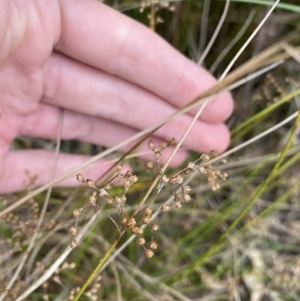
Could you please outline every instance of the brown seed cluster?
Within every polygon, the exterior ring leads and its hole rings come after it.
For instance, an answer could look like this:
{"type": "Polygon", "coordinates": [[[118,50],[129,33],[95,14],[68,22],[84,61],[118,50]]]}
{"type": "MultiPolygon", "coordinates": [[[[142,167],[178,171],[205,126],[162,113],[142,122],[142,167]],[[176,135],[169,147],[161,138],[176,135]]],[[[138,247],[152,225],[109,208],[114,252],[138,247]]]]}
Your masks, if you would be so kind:
{"type": "MultiPolygon", "coordinates": [[[[39,205],[34,199],[30,199],[26,204],[7,214],[2,217],[5,222],[12,225],[12,227],[14,234],[14,238],[21,238],[24,234],[26,237],[34,232],[36,228],[38,220],[39,212],[39,205]]],[[[3,205],[6,206],[11,202],[15,201],[13,200],[9,201],[5,199],[1,201],[3,205]]]]}
{"type": "MultiPolygon", "coordinates": [[[[185,185],[183,185],[185,176],[191,172],[196,171],[205,176],[213,191],[220,188],[219,180],[225,180],[228,176],[226,172],[222,172],[208,163],[211,159],[216,157],[218,154],[215,150],[208,153],[203,153],[198,159],[193,162],[190,162],[187,167],[173,175],[169,176],[162,174],[162,170],[160,164],[161,153],[169,146],[176,144],[175,139],[172,139],[168,142],[162,142],[158,147],[151,139],[148,143],[149,149],[153,152],[155,163],[151,162],[147,162],[147,168],[153,171],[155,174],[160,176],[160,180],[158,185],[157,192],[158,194],[162,188],[168,185],[176,185],[179,189],[170,192],[174,198],[171,203],[165,203],[158,209],[162,212],[168,211],[173,208],[176,209],[182,208],[183,204],[189,203],[191,199],[190,193],[192,192],[192,187],[185,185]]],[[[156,241],[150,241],[150,249],[145,249],[145,253],[147,257],[152,257],[154,253],[153,252],[157,247],[156,241]]],[[[145,239],[139,238],[140,244],[145,243],[145,239]]],[[[155,230],[159,229],[157,225],[151,230],[155,230]]],[[[148,219],[144,217],[143,221],[148,222],[148,219]]]]}
{"type": "MultiPolygon", "coordinates": [[[[62,285],[62,281],[60,277],[60,273],[63,271],[73,269],[77,266],[76,265],[73,261],[73,263],[64,262],[59,268],[57,268],[53,275],[48,281],[44,282],[42,286],[44,290],[43,299],[44,301],[48,301],[52,299],[49,298],[49,294],[48,289],[51,285],[51,282],[54,282],[60,284],[58,285],[62,285]]],[[[43,269],[43,271],[45,267],[42,264],[38,263],[37,265],[39,269],[43,269]]],[[[74,299],[69,299],[68,297],[65,299],[61,299],[64,301],[72,300],[74,299]]]]}
{"type": "Polygon", "coordinates": [[[289,93],[291,90],[298,89],[300,85],[299,80],[292,77],[291,76],[285,77],[277,73],[273,72],[267,74],[261,86],[260,87],[260,91],[254,94],[252,98],[253,101],[261,103],[262,101],[266,100],[268,105],[270,105],[275,102],[279,100],[289,93]]]}
{"type": "Polygon", "coordinates": [[[181,188],[171,192],[174,197],[173,203],[166,203],[161,206],[160,211],[167,211],[173,208],[180,209],[182,205],[191,201],[191,197],[190,194],[193,189],[189,186],[184,186],[184,176],[191,172],[196,171],[205,176],[213,191],[214,191],[220,188],[219,180],[226,180],[228,174],[219,170],[208,163],[211,159],[216,157],[218,154],[215,150],[208,153],[203,153],[198,159],[193,162],[190,162],[187,167],[181,170],[175,174],[168,177],[167,175],[163,175],[161,169],[160,162],[161,154],[164,149],[170,145],[175,144],[175,140],[171,139],[168,143],[166,142],[161,143],[159,147],[155,145],[151,139],[147,146],[152,150],[156,164],[156,169],[155,171],[153,162],[148,162],[147,167],[160,176],[160,181],[157,190],[158,194],[162,188],[168,185],[175,185],[181,188]]]}
{"type": "Polygon", "coordinates": [[[71,290],[68,294],[67,299],[66,297],[66,301],[70,301],[74,300],[75,297],[78,292],[79,292],[80,288],[81,287],[76,287],[72,289],[71,290]]]}
{"type": "MultiPolygon", "coordinates": [[[[126,203],[127,198],[126,194],[130,188],[139,178],[130,171],[122,174],[119,169],[115,176],[110,179],[107,183],[98,188],[91,179],[85,179],[82,174],[77,174],[76,179],[93,190],[88,199],[88,201],[83,207],[74,209],[73,215],[77,222],[69,228],[69,233],[72,238],[70,242],[71,249],[77,246],[76,236],[78,228],[78,222],[83,210],[87,207],[95,207],[100,210],[106,205],[111,205],[117,208],[120,220],[119,224],[110,217],[110,218],[118,228],[120,234],[129,231],[137,237],[138,244],[143,247],[145,255],[150,259],[154,254],[154,250],[158,249],[158,244],[154,239],[153,233],[159,229],[158,224],[151,224],[152,218],[152,209],[148,206],[134,216],[128,217],[126,203]],[[113,197],[109,194],[109,190],[115,185],[121,185],[124,189],[123,193],[113,197]],[[146,242],[143,229],[145,225],[150,225],[152,235],[149,243],[146,242]]],[[[222,172],[208,163],[213,158],[217,156],[217,151],[212,151],[207,154],[202,154],[196,161],[188,163],[188,166],[175,174],[170,176],[163,175],[160,163],[162,152],[168,147],[175,144],[175,140],[173,137],[170,141],[161,143],[157,146],[151,139],[147,144],[153,153],[155,162],[148,162],[146,166],[161,178],[158,187],[158,193],[165,185],[176,185],[179,189],[171,192],[174,198],[173,203],[166,203],[161,206],[160,211],[167,211],[173,208],[178,209],[182,207],[184,203],[188,203],[192,200],[190,194],[192,190],[191,186],[184,185],[184,176],[192,171],[197,171],[206,177],[213,190],[217,190],[220,186],[218,182],[220,179],[225,180],[228,174],[222,172]]]]}
{"type": "Polygon", "coordinates": [[[220,170],[214,167],[210,164],[205,163],[216,157],[219,154],[215,151],[212,151],[207,154],[202,154],[199,159],[198,158],[195,162],[191,162],[188,167],[189,169],[193,171],[197,170],[198,172],[202,174],[206,177],[208,182],[214,192],[220,188],[220,180],[225,181],[226,180],[228,176],[227,172],[223,172],[220,170]],[[199,161],[206,164],[197,164],[199,161]]]}
{"type": "Polygon", "coordinates": [[[174,137],[167,142],[161,142],[158,147],[151,139],[148,143],[148,146],[149,148],[153,153],[155,164],[152,162],[148,162],[147,164],[147,168],[153,172],[155,174],[161,175],[162,174],[160,162],[161,157],[162,153],[167,147],[175,145],[175,142],[176,144],[174,137]]]}
{"type": "MultiPolygon", "coordinates": [[[[176,184],[181,185],[184,181],[183,176],[193,171],[197,171],[201,174],[205,176],[213,191],[217,190],[221,187],[219,181],[223,179],[223,181],[227,179],[228,175],[227,173],[220,170],[207,163],[213,158],[215,158],[218,154],[215,150],[208,153],[208,154],[204,153],[196,160],[194,162],[190,162],[187,167],[170,177],[162,176],[159,186],[159,190],[163,187],[168,184],[176,184]]],[[[188,196],[187,198],[187,202],[190,200],[188,196]]]]}
{"type": "Polygon", "coordinates": [[[99,300],[99,292],[98,294],[100,287],[101,289],[102,283],[101,285],[102,278],[103,277],[99,275],[95,280],[91,288],[84,293],[84,295],[88,297],[91,301],[95,301],[99,300]]]}
{"type": "Polygon", "coordinates": [[[152,0],[143,0],[140,5],[140,12],[142,13],[145,9],[150,8],[150,13],[146,14],[149,21],[149,27],[153,30],[155,30],[155,25],[159,23],[163,23],[164,19],[158,16],[157,17],[157,12],[162,9],[167,9],[171,11],[175,11],[175,5],[170,5],[170,3],[166,1],[152,0]]]}
{"type": "Polygon", "coordinates": [[[102,209],[106,205],[111,205],[116,207],[118,211],[122,225],[124,226],[125,214],[127,210],[126,203],[126,194],[132,185],[137,182],[138,178],[132,171],[127,171],[126,173],[122,173],[119,168],[115,176],[114,176],[105,184],[101,188],[96,187],[95,183],[90,179],[85,179],[81,173],[76,175],[77,180],[84,184],[93,189],[91,194],[88,199],[88,202],[83,207],[74,209],[73,215],[76,219],[76,223],[69,229],[69,233],[72,237],[70,243],[70,247],[73,248],[77,246],[77,242],[76,237],[78,225],[79,218],[83,210],[88,207],[94,207],[98,209],[102,209]],[[110,197],[109,190],[116,185],[121,185],[124,189],[123,193],[114,197],[110,197]]]}
{"type": "MultiPolygon", "coordinates": [[[[154,239],[153,232],[158,230],[159,226],[156,224],[151,225],[151,231],[152,235],[151,240],[146,248],[146,240],[143,235],[144,233],[143,226],[150,224],[152,216],[152,209],[148,207],[144,209],[142,217],[137,220],[136,217],[126,217],[127,209],[125,205],[127,199],[126,194],[131,186],[138,180],[138,177],[128,170],[125,174],[119,172],[110,180],[100,188],[97,187],[91,179],[86,179],[80,174],[76,175],[77,180],[93,189],[91,195],[89,196],[87,204],[83,207],[74,209],[73,215],[76,219],[76,223],[69,228],[69,233],[72,237],[70,243],[70,247],[72,248],[76,247],[78,243],[76,237],[78,226],[78,220],[85,208],[90,206],[103,209],[101,208],[106,204],[115,206],[119,212],[120,220],[120,226],[119,230],[121,234],[126,231],[129,231],[137,237],[138,244],[143,247],[145,255],[149,258],[153,256],[154,254],[153,250],[157,249],[158,245],[154,239]],[[122,185],[124,189],[123,193],[114,197],[109,196],[109,190],[112,186],[117,184],[122,185]],[[100,200],[104,201],[101,206],[100,200]]],[[[172,140],[168,143],[162,143],[158,149],[150,141],[149,145],[152,146],[155,153],[157,162],[159,162],[161,152],[174,141],[172,140]]]]}
{"type": "MultiPolygon", "coordinates": [[[[92,285],[90,289],[85,291],[84,295],[90,300],[93,301],[97,301],[99,297],[99,290],[101,287],[102,276],[98,275],[100,276],[97,276],[92,285]]],[[[75,297],[78,292],[79,292],[80,288],[81,287],[75,287],[70,291],[65,299],[61,299],[64,301],[70,301],[74,300],[75,297]]],[[[75,264],[74,263],[67,266],[65,266],[65,262],[62,267],[58,270],[57,270],[55,274],[57,275],[58,273],[64,269],[73,268],[75,264]]],[[[52,279],[56,282],[61,284],[61,282],[58,277],[57,279],[52,279]]]]}
{"type": "Polygon", "coordinates": [[[272,282],[276,285],[274,286],[280,287],[285,289],[285,291],[291,291],[297,289],[299,289],[300,275],[300,256],[293,257],[293,258],[289,260],[291,262],[287,262],[287,259],[280,258],[279,256],[271,256],[273,260],[272,275],[273,273],[272,282]]]}
{"type": "MultiPolygon", "coordinates": [[[[121,222],[122,222],[123,227],[131,231],[131,233],[135,235],[137,238],[138,244],[143,247],[146,257],[151,258],[154,254],[153,250],[157,249],[158,245],[156,241],[155,242],[153,234],[149,243],[149,248],[146,247],[146,240],[143,235],[144,233],[143,226],[149,224],[152,218],[152,209],[148,207],[147,207],[143,210],[143,214],[139,221],[137,222],[135,217],[131,217],[130,219],[123,218],[121,222]]],[[[160,227],[156,224],[152,224],[151,227],[152,235],[153,231],[157,231],[160,227]]]]}
{"type": "MultiPolygon", "coordinates": [[[[157,147],[152,140],[149,141],[148,146],[153,153],[156,164],[156,170],[152,161],[147,163],[147,168],[152,170],[155,174],[162,175],[158,186],[158,193],[165,186],[169,184],[181,186],[184,181],[184,176],[189,173],[196,170],[200,173],[205,176],[213,191],[218,190],[220,186],[219,180],[226,180],[228,174],[214,167],[208,163],[211,159],[217,157],[218,155],[217,151],[212,151],[208,153],[203,153],[198,159],[193,162],[190,162],[187,167],[181,170],[175,174],[169,177],[162,174],[160,163],[161,154],[164,149],[169,146],[175,144],[175,139],[173,138],[168,142],[163,142],[157,147]]],[[[191,189],[188,185],[187,187],[182,187],[182,191],[179,193],[172,193],[175,198],[175,208],[179,208],[183,202],[188,202],[192,199],[189,195],[191,189]]],[[[170,208],[167,206],[163,206],[161,210],[165,211],[170,208]]]]}
{"type": "Polygon", "coordinates": [[[9,294],[9,290],[7,288],[6,290],[0,291],[0,296],[7,296],[9,294]]]}
{"type": "Polygon", "coordinates": [[[171,193],[174,197],[174,199],[172,203],[166,203],[161,206],[160,211],[167,211],[171,209],[172,208],[178,209],[182,207],[184,203],[188,203],[191,201],[191,197],[189,194],[192,190],[190,186],[181,186],[181,189],[178,191],[171,191],[171,193]]]}

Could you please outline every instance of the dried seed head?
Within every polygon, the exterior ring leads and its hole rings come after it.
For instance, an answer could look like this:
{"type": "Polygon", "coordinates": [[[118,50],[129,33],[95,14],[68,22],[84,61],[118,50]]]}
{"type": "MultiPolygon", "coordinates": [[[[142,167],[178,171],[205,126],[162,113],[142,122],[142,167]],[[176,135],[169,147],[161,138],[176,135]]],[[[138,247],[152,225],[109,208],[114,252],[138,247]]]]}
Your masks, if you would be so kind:
{"type": "Polygon", "coordinates": [[[81,214],[82,208],[80,209],[74,209],[73,214],[74,217],[77,217],[81,214]]]}
{"type": "Polygon", "coordinates": [[[124,217],[121,221],[121,223],[123,226],[127,226],[128,222],[129,221],[125,218],[124,217]]]}
{"type": "Polygon", "coordinates": [[[64,262],[60,268],[58,272],[62,271],[63,270],[70,269],[70,264],[68,262],[64,262]]]}
{"type": "Polygon", "coordinates": [[[184,174],[188,174],[193,170],[188,168],[184,170],[184,174]]]}
{"type": "Polygon", "coordinates": [[[151,225],[151,228],[153,231],[157,231],[159,229],[159,225],[158,224],[155,224],[151,225]]]}
{"type": "Polygon", "coordinates": [[[107,204],[111,205],[115,202],[113,202],[113,198],[109,197],[107,198],[105,198],[105,199],[107,203],[107,204]]]}
{"type": "Polygon", "coordinates": [[[182,189],[184,189],[184,193],[188,193],[192,191],[190,190],[192,190],[190,186],[186,186],[182,189]]]}
{"type": "Polygon", "coordinates": [[[218,183],[214,183],[213,185],[212,183],[212,190],[215,191],[219,189],[220,189],[220,185],[218,183]]]}
{"type": "Polygon", "coordinates": [[[45,223],[44,227],[48,230],[49,230],[54,227],[54,226],[56,223],[56,221],[52,219],[50,220],[49,221],[45,223]]]}
{"type": "Polygon", "coordinates": [[[160,145],[160,150],[163,151],[168,145],[168,143],[166,142],[161,142],[160,145]]]}
{"type": "Polygon", "coordinates": [[[77,240],[73,238],[70,243],[70,247],[73,248],[75,248],[77,245],[77,240]]]}
{"type": "Polygon", "coordinates": [[[182,207],[182,202],[178,201],[177,200],[174,204],[174,208],[178,208],[177,209],[182,207]]]}
{"type": "Polygon", "coordinates": [[[168,181],[170,183],[175,184],[176,182],[176,177],[173,177],[173,176],[169,178],[168,181]]]}
{"type": "Polygon", "coordinates": [[[97,199],[97,198],[93,193],[93,195],[89,197],[89,202],[91,205],[95,206],[97,199]]]}
{"type": "Polygon", "coordinates": [[[152,209],[148,207],[146,209],[145,207],[144,214],[144,215],[148,217],[151,216],[152,212],[152,209]]]}
{"type": "Polygon", "coordinates": [[[124,186],[126,189],[130,188],[131,184],[132,186],[132,181],[129,179],[125,179],[124,182],[124,186]]]}
{"type": "Polygon", "coordinates": [[[170,205],[168,204],[164,204],[161,208],[162,211],[168,211],[170,209],[170,205]]]}
{"type": "Polygon", "coordinates": [[[158,23],[163,23],[164,21],[164,19],[158,16],[157,16],[155,20],[157,24],[158,23]]]}
{"type": "Polygon", "coordinates": [[[173,145],[177,143],[176,142],[175,138],[171,138],[169,141],[169,145],[173,145]]]}
{"type": "Polygon", "coordinates": [[[114,177],[114,180],[118,181],[119,180],[123,178],[124,176],[124,174],[120,172],[114,177]]]}
{"type": "Polygon", "coordinates": [[[188,165],[188,168],[194,171],[196,170],[197,166],[194,162],[190,162],[188,165]]]}
{"type": "Polygon", "coordinates": [[[105,189],[101,188],[99,191],[99,196],[102,197],[108,195],[107,191],[105,189]]]}
{"type": "Polygon", "coordinates": [[[140,227],[135,226],[133,227],[131,227],[131,232],[134,234],[138,234],[139,228],[140,227]]]}
{"type": "Polygon", "coordinates": [[[176,201],[177,200],[179,199],[182,198],[182,193],[180,192],[171,191],[171,195],[173,195],[176,201]]]}
{"type": "Polygon", "coordinates": [[[214,158],[218,156],[218,152],[216,150],[212,150],[207,154],[211,157],[209,158],[214,158]]]}
{"type": "Polygon", "coordinates": [[[158,23],[164,23],[164,19],[158,16],[158,17],[155,18],[155,22],[158,23]]]}
{"type": "Polygon", "coordinates": [[[160,151],[158,147],[154,146],[153,150],[154,154],[160,153],[160,151]]]}
{"type": "Polygon", "coordinates": [[[0,297],[2,295],[3,296],[7,296],[9,294],[10,290],[8,289],[6,289],[0,292],[0,297]]]}
{"type": "Polygon", "coordinates": [[[143,217],[141,221],[143,224],[148,224],[150,222],[150,218],[146,216],[147,217],[143,217]]]}
{"type": "Polygon", "coordinates": [[[76,226],[72,226],[69,230],[69,234],[73,236],[75,236],[77,232],[77,227],[76,226]]]}
{"type": "Polygon", "coordinates": [[[176,184],[182,184],[184,181],[183,177],[179,175],[179,176],[176,177],[176,184]]]}
{"type": "Polygon", "coordinates": [[[127,207],[126,206],[122,206],[121,210],[122,214],[126,213],[127,209],[127,207]]]}
{"type": "Polygon", "coordinates": [[[154,143],[151,139],[148,143],[148,146],[152,151],[154,147],[154,143]]]}
{"type": "Polygon", "coordinates": [[[207,174],[207,169],[204,167],[200,167],[199,166],[198,171],[203,174],[207,174]]]}
{"type": "Polygon", "coordinates": [[[149,258],[153,257],[154,253],[152,250],[145,248],[144,251],[147,258],[149,258]]]}
{"type": "Polygon", "coordinates": [[[210,160],[210,156],[207,154],[203,153],[200,157],[200,160],[205,161],[205,162],[210,160]]]}
{"type": "Polygon", "coordinates": [[[95,187],[95,186],[92,180],[91,179],[87,179],[86,182],[87,186],[91,187],[95,187]]]}
{"type": "Polygon", "coordinates": [[[120,196],[116,196],[115,199],[116,204],[120,205],[121,203],[122,205],[122,197],[120,196]]]}
{"type": "Polygon", "coordinates": [[[159,161],[161,156],[161,153],[155,153],[155,157],[156,161],[159,161]]]}
{"type": "MultiPolygon", "coordinates": [[[[102,190],[105,190],[103,191],[108,190],[112,188],[112,185],[109,183],[110,184],[105,185],[102,190]]],[[[101,192],[101,189],[100,190],[101,192]]]]}
{"type": "Polygon", "coordinates": [[[136,235],[141,235],[143,233],[143,229],[139,227],[135,227],[137,226],[133,227],[131,230],[133,234],[134,233],[136,235]]]}
{"type": "Polygon", "coordinates": [[[191,197],[187,194],[183,194],[185,195],[183,196],[186,203],[187,201],[187,203],[191,201],[191,197]]]}
{"type": "Polygon", "coordinates": [[[130,218],[127,224],[127,227],[130,228],[134,227],[136,225],[136,221],[135,218],[130,218]]]}
{"type": "Polygon", "coordinates": [[[150,245],[149,245],[151,249],[157,249],[158,245],[155,241],[152,240],[150,243],[150,245]]]}
{"type": "Polygon", "coordinates": [[[78,173],[76,176],[76,178],[79,182],[83,182],[84,184],[84,178],[82,174],[78,173]]]}
{"type": "Polygon", "coordinates": [[[151,170],[152,170],[154,166],[153,162],[147,162],[147,163],[146,167],[151,170]]]}
{"type": "Polygon", "coordinates": [[[161,183],[164,185],[168,183],[169,182],[169,178],[165,175],[163,175],[163,177],[161,179],[161,183]]]}
{"type": "Polygon", "coordinates": [[[226,172],[224,172],[221,176],[222,179],[225,180],[228,178],[228,173],[226,172]]]}
{"type": "Polygon", "coordinates": [[[146,242],[144,237],[139,237],[138,240],[138,244],[140,245],[144,245],[145,243],[146,242]]]}
{"type": "Polygon", "coordinates": [[[133,176],[133,172],[131,170],[127,170],[124,176],[125,177],[129,178],[133,176]]]}

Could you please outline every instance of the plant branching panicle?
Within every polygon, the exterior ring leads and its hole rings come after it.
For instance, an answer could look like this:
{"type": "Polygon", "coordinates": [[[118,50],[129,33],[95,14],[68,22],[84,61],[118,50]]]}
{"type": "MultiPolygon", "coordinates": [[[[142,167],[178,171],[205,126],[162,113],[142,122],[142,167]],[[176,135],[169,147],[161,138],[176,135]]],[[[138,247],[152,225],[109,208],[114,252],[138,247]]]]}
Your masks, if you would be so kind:
{"type": "MultiPolygon", "coordinates": [[[[113,206],[117,209],[119,216],[119,221],[115,221],[109,216],[118,229],[120,237],[128,230],[137,237],[138,244],[143,247],[146,257],[151,258],[154,254],[153,250],[157,249],[158,245],[154,238],[153,233],[159,229],[159,225],[152,223],[153,218],[152,214],[153,210],[148,206],[142,209],[134,216],[130,217],[127,213],[127,208],[125,204],[127,199],[126,195],[129,189],[139,178],[131,171],[122,174],[120,167],[115,175],[105,184],[98,188],[91,179],[85,179],[82,174],[77,174],[76,177],[78,181],[93,189],[92,193],[89,197],[88,203],[81,208],[77,208],[73,211],[73,215],[76,219],[76,223],[69,229],[69,234],[73,237],[69,245],[73,248],[77,246],[77,242],[76,237],[79,217],[84,209],[88,207],[93,207],[102,210],[105,205],[109,205],[113,206]],[[123,193],[114,197],[110,196],[109,191],[114,185],[121,185],[124,189],[123,193]],[[143,235],[145,226],[149,225],[152,233],[150,242],[146,245],[146,240],[143,235]]],[[[207,154],[203,153],[199,158],[194,161],[189,163],[185,168],[168,177],[162,171],[160,161],[162,153],[167,147],[174,146],[176,142],[174,137],[167,142],[162,142],[157,146],[151,139],[148,143],[149,149],[153,152],[154,162],[147,162],[147,168],[160,177],[160,179],[157,190],[157,195],[163,187],[169,185],[179,187],[176,191],[172,190],[171,193],[174,199],[172,204],[166,203],[161,206],[158,212],[168,211],[172,208],[180,209],[184,203],[188,203],[192,200],[190,195],[192,188],[187,185],[183,185],[185,176],[192,172],[196,171],[205,176],[212,189],[216,190],[220,188],[219,180],[225,180],[227,177],[227,172],[222,172],[208,163],[219,154],[215,151],[212,151],[207,154]]]]}
{"type": "Polygon", "coordinates": [[[175,9],[175,5],[170,5],[169,1],[151,0],[142,0],[140,6],[140,10],[139,8],[140,13],[144,12],[145,9],[150,8],[150,12],[146,15],[149,21],[149,26],[151,30],[155,31],[155,28],[157,24],[165,22],[163,18],[159,16],[157,16],[158,11],[162,9],[167,9],[170,11],[174,11],[175,9]]]}
{"type": "MultiPolygon", "coordinates": [[[[213,10],[211,1],[189,2],[173,2],[154,0],[144,0],[138,3],[113,1],[113,6],[122,8],[125,15],[132,6],[138,10],[128,13],[158,33],[177,49],[195,61],[200,61],[220,79],[216,85],[210,85],[199,95],[188,69],[180,74],[178,89],[172,90],[183,101],[173,106],[174,114],[146,129],[146,125],[134,126],[129,138],[115,144],[92,158],[61,175],[59,169],[56,178],[37,189],[33,188],[44,182],[45,174],[36,175],[25,169],[23,186],[26,194],[19,192],[12,196],[6,195],[0,199],[0,282],[0,301],[40,300],[45,301],[57,299],[64,301],[85,300],[188,300],[198,298],[213,300],[296,300],[300,293],[299,218],[300,181],[299,120],[292,127],[288,125],[299,108],[300,83],[299,70],[299,5],[279,3],[271,18],[258,23],[262,14],[266,17],[267,6],[246,4],[239,1],[214,1],[213,10]],[[182,115],[207,123],[212,128],[217,124],[207,118],[206,111],[195,114],[202,101],[215,106],[225,90],[233,94],[235,102],[234,116],[226,123],[231,130],[230,152],[220,155],[215,151],[190,155],[186,162],[174,170],[167,167],[181,146],[195,150],[203,144],[192,146],[186,137],[193,124],[185,132],[165,165],[164,154],[176,144],[175,139],[157,144],[154,139],[149,141],[146,157],[151,150],[151,163],[133,157],[136,150],[151,136],[162,137],[164,128],[173,130],[171,121],[182,115]],[[77,174],[77,179],[85,188],[53,188],[90,164],[108,157],[113,151],[127,150],[106,175],[108,181],[98,185],[101,178],[88,178],[82,174],[77,174]],[[127,156],[135,171],[113,171],[127,156]],[[52,187],[51,198],[43,216],[43,192],[52,187]],[[232,153],[232,162],[220,169],[215,161],[232,153]],[[222,22],[220,12],[225,3],[229,10],[222,22]],[[219,27],[222,37],[213,34],[219,27]],[[137,248],[129,245],[132,240],[136,240],[137,248]],[[224,182],[226,189],[216,192],[224,182]],[[295,136],[288,136],[291,127],[295,136]],[[235,70],[227,74],[234,64],[235,70]],[[143,128],[137,135],[133,131],[143,128]],[[185,79],[192,82],[188,86],[185,79]],[[210,101],[216,96],[218,101],[210,101]],[[230,169],[230,180],[227,173],[230,169]]],[[[90,156],[99,150],[97,140],[93,144],[69,141],[62,142],[62,149],[90,156]]],[[[39,138],[18,137],[10,150],[33,149],[45,142],[39,138]]],[[[162,63],[180,68],[182,64],[170,60],[162,63]]],[[[152,57],[146,54],[144,62],[152,64],[152,57]]],[[[212,131],[217,144],[221,133],[212,131]]],[[[158,89],[153,95],[168,95],[158,89]]],[[[7,166],[13,176],[15,166],[7,166]]],[[[6,112],[0,108],[0,120],[6,112]]],[[[160,48],[153,55],[160,56],[160,48]]]]}
{"type": "MultiPolygon", "coordinates": [[[[95,186],[93,180],[89,179],[85,179],[81,173],[76,175],[77,180],[84,184],[93,189],[92,193],[89,197],[88,202],[83,207],[74,209],[73,215],[76,219],[76,223],[69,229],[69,234],[73,237],[69,245],[73,248],[77,246],[77,242],[76,237],[79,218],[83,210],[88,207],[94,207],[98,210],[103,210],[103,207],[106,205],[114,206],[118,211],[120,220],[122,225],[126,219],[125,215],[127,211],[126,202],[127,198],[126,195],[129,189],[139,178],[130,171],[123,173],[121,171],[122,167],[119,167],[116,174],[109,181],[99,188],[95,186]],[[112,187],[117,185],[122,186],[124,190],[122,194],[112,197],[109,195],[109,191],[112,187]]],[[[111,219],[118,228],[119,232],[121,231],[117,224],[111,217],[111,219]]]]}
{"type": "MultiPolygon", "coordinates": [[[[152,150],[156,164],[156,168],[155,170],[153,162],[148,162],[147,167],[152,170],[156,174],[161,176],[158,187],[157,191],[160,192],[162,188],[168,184],[175,184],[180,185],[184,183],[184,176],[192,172],[197,171],[201,174],[205,176],[213,191],[218,190],[220,186],[219,180],[227,180],[228,174],[214,167],[208,163],[211,159],[216,158],[218,155],[217,151],[213,150],[208,153],[203,153],[199,158],[192,162],[188,163],[188,166],[171,176],[167,176],[162,174],[162,169],[160,163],[161,154],[164,149],[171,145],[175,145],[175,139],[171,139],[168,143],[165,142],[161,143],[159,147],[154,144],[152,140],[148,143],[148,147],[152,150]]],[[[176,198],[182,197],[184,201],[189,202],[190,200],[188,194],[192,189],[188,186],[186,187],[182,187],[182,191],[183,195],[179,194],[176,198]]]]}

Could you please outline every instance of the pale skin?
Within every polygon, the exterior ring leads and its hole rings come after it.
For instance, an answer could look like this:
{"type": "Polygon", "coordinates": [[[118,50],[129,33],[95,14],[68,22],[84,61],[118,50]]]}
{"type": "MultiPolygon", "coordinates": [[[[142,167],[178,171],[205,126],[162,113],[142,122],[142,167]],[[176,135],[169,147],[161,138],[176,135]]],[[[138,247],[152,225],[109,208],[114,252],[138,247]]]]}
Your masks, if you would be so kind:
{"type": "MultiPolygon", "coordinates": [[[[1,112],[0,127],[0,193],[7,193],[24,189],[24,181],[28,178],[23,170],[29,170],[31,174],[40,176],[35,185],[42,185],[49,181],[54,162],[54,153],[46,150],[11,150],[10,145],[15,138],[21,135],[51,139],[56,139],[59,121],[60,109],[64,109],[62,139],[76,139],[110,147],[130,137],[137,132],[158,123],[208,88],[215,84],[216,80],[207,72],[179,53],[161,38],[144,26],[104,5],[94,0],[0,0],[0,108],[1,112]]],[[[222,152],[229,146],[229,131],[223,123],[233,111],[233,102],[229,93],[224,93],[207,106],[183,144],[183,148],[203,152],[214,149],[222,152]]],[[[165,126],[155,134],[158,140],[179,139],[191,121],[195,110],[188,114],[183,115],[165,126]]],[[[59,175],[85,161],[88,157],[79,155],[61,154],[58,161],[56,174],[59,175]]],[[[98,178],[107,167],[103,168],[100,163],[95,163],[87,176],[91,178],[98,178]]],[[[77,185],[76,179],[72,178],[65,181],[62,185],[77,185]]],[[[184,154],[176,156],[178,162],[183,159],[184,154]]],[[[148,148],[144,146],[139,150],[144,151],[148,148]]]]}

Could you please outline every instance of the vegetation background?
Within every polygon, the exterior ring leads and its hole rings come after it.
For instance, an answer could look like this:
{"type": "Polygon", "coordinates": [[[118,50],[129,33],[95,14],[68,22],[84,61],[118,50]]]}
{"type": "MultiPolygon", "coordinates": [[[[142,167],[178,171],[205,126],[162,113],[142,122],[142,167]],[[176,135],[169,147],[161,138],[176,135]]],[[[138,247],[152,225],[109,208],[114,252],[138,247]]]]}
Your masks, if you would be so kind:
{"type": "MultiPolygon", "coordinates": [[[[126,232],[112,252],[123,246],[123,250],[104,268],[94,282],[89,286],[79,300],[139,300],[144,301],[199,300],[203,301],[240,300],[262,301],[267,300],[300,300],[300,159],[299,126],[292,120],[281,126],[281,122],[299,110],[300,66],[300,5],[298,0],[286,1],[280,3],[235,63],[232,70],[238,69],[264,50],[285,39],[286,43],[275,51],[278,56],[268,55],[265,61],[272,57],[277,65],[231,91],[235,100],[235,112],[227,122],[232,132],[232,142],[229,148],[241,147],[229,155],[226,162],[219,160],[212,164],[217,170],[226,171],[229,176],[218,191],[213,191],[207,181],[207,176],[198,173],[189,183],[191,200],[178,209],[173,202],[169,211],[160,213],[154,221],[159,227],[158,231],[145,230],[144,236],[147,242],[156,241],[158,246],[152,258],[147,258],[144,248],[135,241],[125,244],[132,235],[130,231],[126,232]],[[262,138],[257,135],[279,124],[274,131],[262,138]],[[243,143],[251,139],[251,143],[243,147],[243,143]]],[[[69,231],[76,221],[73,216],[74,209],[85,207],[93,190],[83,184],[81,188],[61,188],[39,194],[0,219],[0,289],[3,300],[18,300],[24,291],[33,288],[31,293],[26,295],[25,300],[71,300],[92,272],[118,235],[119,213],[115,206],[105,205],[105,213],[92,206],[84,209],[78,220],[78,229],[85,230],[83,240],[63,259],[71,239],[69,231]],[[60,257],[63,261],[49,274],[51,267],[60,257]],[[49,277],[35,288],[36,282],[48,273],[49,277]],[[43,204],[48,196],[48,204],[43,215],[43,204]],[[13,282],[10,290],[6,292],[9,282],[13,282]],[[43,218],[39,227],[39,219],[42,213],[43,218]]],[[[214,34],[224,12],[225,1],[210,0],[169,2],[156,0],[141,2],[114,0],[106,3],[116,9],[149,26],[176,48],[194,61],[198,61],[214,34]]],[[[251,0],[231,1],[220,31],[202,65],[219,78],[226,68],[270,9],[273,1],[251,0]]],[[[146,168],[146,163],[138,158],[128,159],[139,178],[127,192],[127,210],[132,213],[140,202],[154,179],[153,173],[146,168]]],[[[61,151],[94,155],[104,150],[100,146],[75,141],[61,141],[61,151]]],[[[19,137],[14,143],[14,148],[55,148],[55,141],[19,137]]],[[[171,188],[165,187],[151,206],[151,210],[159,209],[170,197],[171,188]]],[[[1,197],[0,209],[4,210],[27,193],[21,193],[1,197]]],[[[166,174],[175,174],[200,156],[191,152],[188,160],[176,170],[167,170],[166,174]]],[[[122,185],[111,189],[111,195],[119,195],[123,189],[122,185]]],[[[109,158],[117,158],[115,153],[109,158]]]]}

